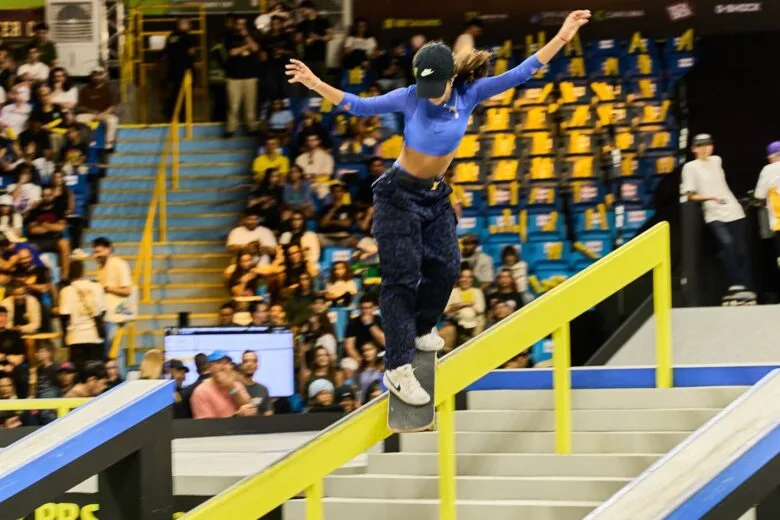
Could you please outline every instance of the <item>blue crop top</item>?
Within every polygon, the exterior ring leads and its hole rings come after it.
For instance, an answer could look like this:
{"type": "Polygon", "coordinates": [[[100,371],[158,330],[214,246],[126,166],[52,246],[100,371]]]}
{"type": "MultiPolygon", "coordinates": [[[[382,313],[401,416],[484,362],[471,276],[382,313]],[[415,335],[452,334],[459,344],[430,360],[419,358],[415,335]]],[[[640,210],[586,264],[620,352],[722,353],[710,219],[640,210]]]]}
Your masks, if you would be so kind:
{"type": "Polygon", "coordinates": [[[415,85],[395,90],[381,96],[363,98],[347,92],[338,108],[355,115],[374,115],[393,112],[403,112],[405,121],[404,137],[406,146],[418,152],[433,156],[445,156],[456,150],[465,133],[469,117],[478,104],[487,99],[528,81],[543,65],[534,54],[516,67],[498,76],[482,78],[454,89],[448,102],[441,105],[435,105],[425,98],[417,98],[415,85]]]}

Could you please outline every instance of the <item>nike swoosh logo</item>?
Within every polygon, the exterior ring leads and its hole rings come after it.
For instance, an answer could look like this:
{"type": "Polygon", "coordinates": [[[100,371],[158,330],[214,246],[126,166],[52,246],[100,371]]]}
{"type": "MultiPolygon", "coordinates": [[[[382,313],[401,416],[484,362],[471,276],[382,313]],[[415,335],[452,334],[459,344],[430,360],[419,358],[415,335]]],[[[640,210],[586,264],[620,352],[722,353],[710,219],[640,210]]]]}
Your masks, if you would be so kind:
{"type": "Polygon", "coordinates": [[[421,77],[426,77],[434,73],[433,69],[425,69],[420,73],[421,77]]]}

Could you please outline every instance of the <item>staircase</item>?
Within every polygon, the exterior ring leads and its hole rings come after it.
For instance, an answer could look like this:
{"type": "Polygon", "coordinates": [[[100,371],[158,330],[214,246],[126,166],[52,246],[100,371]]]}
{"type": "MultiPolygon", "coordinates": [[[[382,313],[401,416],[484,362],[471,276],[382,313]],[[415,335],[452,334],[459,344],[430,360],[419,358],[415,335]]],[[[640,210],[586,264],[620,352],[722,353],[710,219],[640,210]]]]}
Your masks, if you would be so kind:
{"type": "MultiPolygon", "coordinates": [[[[140,305],[136,329],[139,333],[137,348],[161,347],[163,328],[177,325],[179,312],[191,312],[191,325],[210,325],[216,322],[220,305],[229,299],[223,282],[222,273],[231,260],[225,249],[226,238],[246,204],[251,161],[256,151],[256,139],[242,137],[226,140],[221,138],[224,129],[219,125],[194,125],[192,141],[181,139],[180,172],[180,190],[167,192],[167,243],[154,245],[152,302],[140,305]]],[[[97,236],[107,236],[114,242],[116,253],[135,265],[167,131],[167,127],[120,128],[117,149],[111,158],[106,177],[100,181],[99,202],[92,209],[89,228],[84,235],[85,247],[97,236]]]]}
{"type": "MultiPolygon", "coordinates": [[[[744,392],[747,387],[701,387],[697,388],[590,390],[574,390],[572,394],[573,455],[555,455],[553,392],[530,390],[469,392],[468,410],[456,412],[457,488],[457,520],[581,520],[744,392]]],[[[439,517],[437,433],[426,432],[400,435],[400,453],[368,454],[364,475],[333,475],[326,478],[324,489],[325,519],[366,518],[373,520],[427,520],[439,517]]],[[[285,504],[283,519],[304,520],[305,500],[294,500],[285,504]]]]}

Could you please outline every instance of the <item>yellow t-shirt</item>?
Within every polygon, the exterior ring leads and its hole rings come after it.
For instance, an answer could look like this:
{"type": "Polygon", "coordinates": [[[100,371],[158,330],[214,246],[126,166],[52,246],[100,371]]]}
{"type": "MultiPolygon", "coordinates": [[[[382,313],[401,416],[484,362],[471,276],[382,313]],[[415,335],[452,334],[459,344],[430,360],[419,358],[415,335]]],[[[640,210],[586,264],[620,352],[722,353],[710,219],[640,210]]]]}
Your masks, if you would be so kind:
{"type": "Polygon", "coordinates": [[[276,158],[272,159],[266,154],[263,154],[255,158],[252,169],[255,175],[256,181],[262,181],[268,168],[276,168],[285,178],[289,170],[289,159],[280,153],[276,158]]]}

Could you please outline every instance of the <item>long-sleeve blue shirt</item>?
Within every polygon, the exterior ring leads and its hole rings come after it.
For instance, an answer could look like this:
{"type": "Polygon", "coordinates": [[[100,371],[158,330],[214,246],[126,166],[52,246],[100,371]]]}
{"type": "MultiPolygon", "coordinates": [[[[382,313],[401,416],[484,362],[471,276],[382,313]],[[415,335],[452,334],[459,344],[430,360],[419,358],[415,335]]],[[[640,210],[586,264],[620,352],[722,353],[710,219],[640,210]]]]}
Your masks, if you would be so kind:
{"type": "Polygon", "coordinates": [[[535,54],[514,68],[498,76],[482,78],[453,89],[450,99],[441,105],[432,104],[429,99],[417,97],[415,85],[395,90],[381,96],[363,98],[346,92],[339,108],[355,115],[374,115],[393,112],[400,112],[404,114],[405,122],[404,137],[406,146],[418,152],[433,156],[445,156],[456,150],[466,130],[469,117],[478,104],[487,99],[526,82],[543,66],[535,54]]]}

